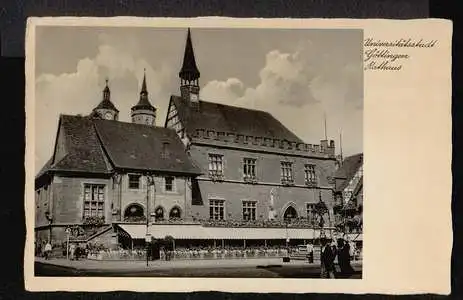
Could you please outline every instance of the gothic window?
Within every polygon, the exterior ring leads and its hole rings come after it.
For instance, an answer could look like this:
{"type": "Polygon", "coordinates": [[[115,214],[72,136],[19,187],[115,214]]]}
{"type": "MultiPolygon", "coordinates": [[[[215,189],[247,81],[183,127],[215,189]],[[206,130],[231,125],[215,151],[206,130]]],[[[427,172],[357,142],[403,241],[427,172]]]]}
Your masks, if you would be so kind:
{"type": "Polygon", "coordinates": [[[305,183],[308,185],[315,184],[317,183],[317,179],[315,169],[315,165],[313,164],[306,164],[304,169],[305,179],[305,183]]]}
{"type": "Polygon", "coordinates": [[[97,184],[84,184],[84,217],[104,217],[104,205],[105,197],[104,190],[105,186],[97,184]]]}
{"type": "Polygon", "coordinates": [[[210,213],[209,215],[210,219],[215,220],[223,220],[224,218],[224,205],[225,201],[220,199],[211,199],[209,205],[210,209],[210,213]]]}
{"type": "Polygon", "coordinates": [[[140,187],[140,180],[141,176],[136,174],[130,174],[128,175],[129,179],[129,188],[132,189],[139,189],[140,187]]]}
{"type": "Polygon", "coordinates": [[[169,219],[180,219],[181,217],[181,212],[179,207],[178,206],[174,206],[171,210],[169,214],[169,219]]]}
{"type": "Polygon", "coordinates": [[[124,220],[127,221],[139,221],[144,219],[144,210],[142,206],[138,204],[130,204],[126,209],[124,213],[124,220]]]}
{"type": "Polygon", "coordinates": [[[223,155],[217,154],[209,154],[209,175],[212,177],[218,176],[222,176],[223,174],[223,155]]]}
{"type": "Polygon", "coordinates": [[[256,177],[256,159],[252,158],[244,158],[243,163],[243,167],[244,179],[255,179],[256,177]]]}
{"type": "Polygon", "coordinates": [[[243,208],[242,206],[243,212],[243,220],[249,221],[250,220],[256,220],[256,201],[243,201],[243,208]]]}
{"type": "Polygon", "coordinates": [[[285,211],[283,216],[285,221],[289,221],[295,218],[297,218],[297,213],[296,209],[292,206],[289,206],[285,211]]]}
{"type": "Polygon", "coordinates": [[[155,220],[158,221],[164,220],[164,209],[160,206],[155,209],[155,220]]]}
{"type": "Polygon", "coordinates": [[[283,161],[282,163],[281,161],[281,179],[282,183],[291,183],[293,182],[292,163],[292,162],[283,161]]]}

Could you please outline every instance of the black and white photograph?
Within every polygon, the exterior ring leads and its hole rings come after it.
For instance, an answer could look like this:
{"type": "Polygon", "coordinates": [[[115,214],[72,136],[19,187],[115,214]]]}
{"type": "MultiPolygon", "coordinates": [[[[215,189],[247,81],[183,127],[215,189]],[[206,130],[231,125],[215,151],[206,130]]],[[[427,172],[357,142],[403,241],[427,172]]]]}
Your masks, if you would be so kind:
{"type": "Polygon", "coordinates": [[[363,44],[364,34],[362,29],[326,29],[187,27],[36,26],[35,31],[34,99],[35,131],[34,274],[39,277],[181,277],[361,279],[363,262],[363,44]]]}

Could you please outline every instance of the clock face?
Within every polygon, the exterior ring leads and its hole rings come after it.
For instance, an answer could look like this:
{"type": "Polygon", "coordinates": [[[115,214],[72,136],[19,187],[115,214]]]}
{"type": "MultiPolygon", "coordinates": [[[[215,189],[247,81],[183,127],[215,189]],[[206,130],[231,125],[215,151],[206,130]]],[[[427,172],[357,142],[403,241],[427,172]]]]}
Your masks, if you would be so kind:
{"type": "Polygon", "coordinates": [[[195,101],[198,100],[198,95],[196,94],[191,94],[191,100],[195,101]]]}
{"type": "Polygon", "coordinates": [[[108,111],[105,115],[105,119],[109,120],[113,119],[113,117],[111,113],[109,112],[108,111]]]}

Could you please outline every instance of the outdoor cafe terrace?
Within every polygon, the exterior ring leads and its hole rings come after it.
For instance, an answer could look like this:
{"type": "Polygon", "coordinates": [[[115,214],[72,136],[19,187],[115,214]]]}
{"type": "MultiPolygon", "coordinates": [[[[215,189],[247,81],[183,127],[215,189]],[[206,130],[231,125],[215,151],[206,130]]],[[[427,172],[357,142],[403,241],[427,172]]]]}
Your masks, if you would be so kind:
{"type": "MultiPolygon", "coordinates": [[[[176,219],[160,220],[156,220],[153,225],[200,225],[204,227],[215,227],[238,228],[289,228],[312,229],[321,229],[319,222],[305,218],[296,218],[284,220],[213,220],[211,219],[203,220],[196,218],[193,220],[186,220],[175,218],[176,219]]],[[[333,225],[339,227],[340,223],[348,224],[350,228],[349,232],[358,232],[362,224],[362,219],[360,215],[357,215],[353,217],[345,218],[342,220],[338,219],[334,220],[333,225]]],[[[131,219],[124,219],[125,223],[133,223],[146,222],[146,218],[131,219]]],[[[331,227],[327,223],[324,228],[331,227]]]]}

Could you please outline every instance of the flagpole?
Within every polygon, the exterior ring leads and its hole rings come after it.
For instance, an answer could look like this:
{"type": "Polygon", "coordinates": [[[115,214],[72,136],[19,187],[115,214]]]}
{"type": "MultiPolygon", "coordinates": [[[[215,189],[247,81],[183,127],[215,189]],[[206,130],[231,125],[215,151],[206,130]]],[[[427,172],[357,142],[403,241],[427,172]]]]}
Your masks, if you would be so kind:
{"type": "Polygon", "coordinates": [[[326,112],[324,112],[324,130],[325,140],[327,140],[327,129],[326,116],[326,112]]]}
{"type": "Polygon", "coordinates": [[[343,156],[342,141],[342,128],[340,131],[340,151],[341,165],[343,161],[343,156]]]}

